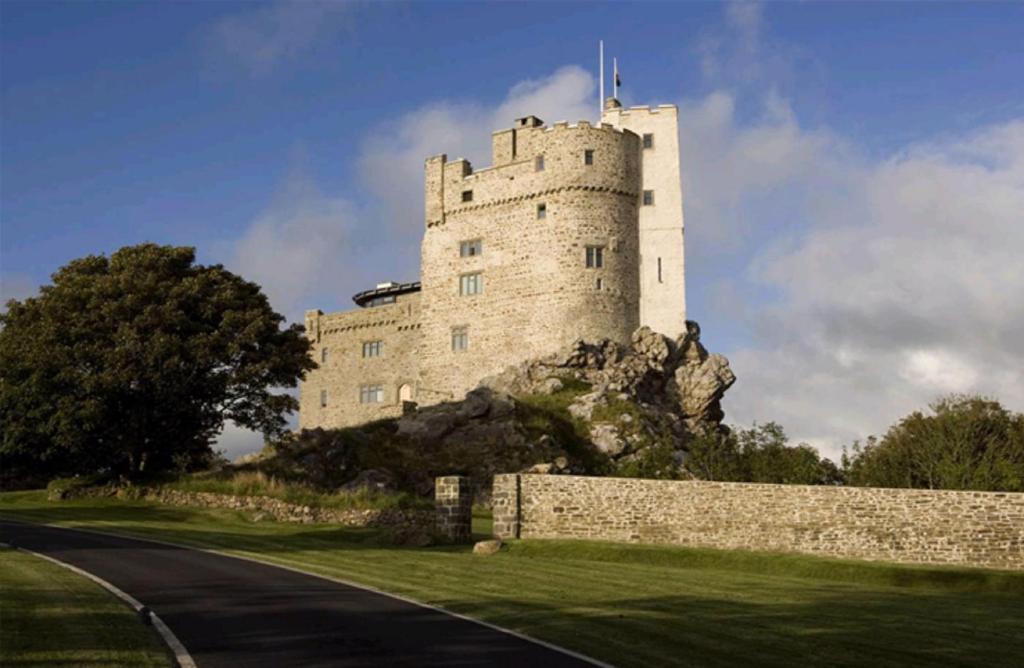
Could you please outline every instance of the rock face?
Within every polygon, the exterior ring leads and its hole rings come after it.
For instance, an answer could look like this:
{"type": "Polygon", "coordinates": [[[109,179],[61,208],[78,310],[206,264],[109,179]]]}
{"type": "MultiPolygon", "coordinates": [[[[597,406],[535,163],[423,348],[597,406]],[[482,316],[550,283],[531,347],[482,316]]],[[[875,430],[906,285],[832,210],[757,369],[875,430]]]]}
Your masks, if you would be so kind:
{"type": "Polygon", "coordinates": [[[613,468],[647,459],[656,445],[677,465],[682,462],[688,439],[723,429],[720,400],[736,379],[724,357],[709,353],[700,342],[700,327],[690,320],[686,333],[673,340],[644,327],[636,330],[628,347],[606,340],[595,342],[577,341],[559,354],[514,365],[496,376],[485,379],[461,401],[429,407],[404,416],[398,420],[398,433],[416,442],[465,447],[491,455],[498,469],[553,473],[570,472],[594,473],[577,453],[567,452],[566,443],[553,434],[531,435],[523,402],[558,406],[563,399],[572,428],[582,432],[591,449],[612,462],[613,468]]]}
{"type": "MultiPolygon", "coordinates": [[[[736,379],[725,356],[709,353],[700,341],[700,327],[695,321],[688,321],[686,333],[673,341],[645,327],[634,332],[628,350],[608,340],[592,343],[577,340],[566,352],[511,367],[497,376],[485,379],[481,385],[497,391],[515,394],[532,393],[549,394],[563,387],[568,377],[589,384],[593,390],[578,397],[567,409],[575,418],[591,422],[591,440],[601,451],[615,457],[629,450],[621,435],[622,426],[595,419],[595,411],[616,402],[630,402],[640,408],[642,413],[655,409],[662,421],[676,426],[670,430],[677,436],[703,435],[720,429],[724,414],[719,403],[736,379]]],[[[628,432],[636,418],[631,412],[620,412],[619,422],[626,422],[628,432]]]]}

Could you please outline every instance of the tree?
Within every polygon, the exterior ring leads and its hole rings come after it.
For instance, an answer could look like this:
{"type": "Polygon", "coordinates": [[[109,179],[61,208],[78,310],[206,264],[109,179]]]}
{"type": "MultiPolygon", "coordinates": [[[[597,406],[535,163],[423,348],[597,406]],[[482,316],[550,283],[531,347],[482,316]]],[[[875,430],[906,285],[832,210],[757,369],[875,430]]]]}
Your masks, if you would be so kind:
{"type": "Polygon", "coordinates": [[[281,329],[284,318],[273,311],[259,287],[217,266],[196,265],[194,248],[145,244],[121,249],[110,256],[87,256],[62,267],[36,297],[7,303],[7,312],[0,316],[0,453],[4,460],[5,476],[107,473],[136,477],[143,473],[178,468],[193,468],[211,455],[210,445],[227,419],[270,436],[283,432],[286,414],[298,408],[295,397],[272,389],[294,387],[307,370],[315,367],[300,324],[281,329]]]}
{"type": "Polygon", "coordinates": [[[790,445],[782,427],[774,422],[759,425],[755,424],[751,429],[711,434],[691,441],[685,466],[694,475],[706,480],[787,484],[839,484],[842,480],[840,471],[831,460],[821,458],[815,449],[806,444],[790,445]]]}
{"type": "Polygon", "coordinates": [[[869,438],[866,444],[855,443],[844,456],[844,466],[849,483],[857,486],[901,487],[936,489],[1005,491],[1024,492],[1024,415],[1007,411],[997,401],[979,396],[950,395],[931,404],[931,416],[917,410],[893,425],[881,439],[869,438]]]}

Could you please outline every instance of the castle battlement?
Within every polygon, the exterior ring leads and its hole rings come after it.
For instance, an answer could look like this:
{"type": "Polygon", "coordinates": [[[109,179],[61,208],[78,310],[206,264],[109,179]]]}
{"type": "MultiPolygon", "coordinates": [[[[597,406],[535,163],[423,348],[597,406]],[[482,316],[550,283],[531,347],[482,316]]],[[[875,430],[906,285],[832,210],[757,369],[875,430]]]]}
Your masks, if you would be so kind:
{"type": "Polygon", "coordinates": [[[424,228],[420,284],[385,284],[355,296],[362,309],[333,314],[307,311],[307,330],[321,365],[302,386],[301,426],[341,426],[399,413],[407,401],[429,403],[458,398],[485,377],[517,362],[555,352],[578,339],[628,341],[634,329],[645,323],[672,337],[685,331],[682,219],[676,119],[675,106],[621,109],[616,100],[598,123],[560,121],[549,126],[533,115],[517,119],[511,127],[492,133],[492,165],[475,170],[468,159],[438,154],[424,161],[424,228]]]}

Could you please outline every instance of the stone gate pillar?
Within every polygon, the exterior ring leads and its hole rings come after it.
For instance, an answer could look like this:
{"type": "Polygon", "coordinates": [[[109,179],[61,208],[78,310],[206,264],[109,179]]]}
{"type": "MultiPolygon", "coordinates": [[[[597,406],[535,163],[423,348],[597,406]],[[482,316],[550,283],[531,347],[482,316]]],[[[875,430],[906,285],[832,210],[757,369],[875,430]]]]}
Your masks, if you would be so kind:
{"type": "Polygon", "coordinates": [[[473,493],[469,478],[462,476],[447,476],[435,478],[435,499],[436,527],[438,532],[447,539],[456,542],[470,542],[472,517],[473,493]]]}

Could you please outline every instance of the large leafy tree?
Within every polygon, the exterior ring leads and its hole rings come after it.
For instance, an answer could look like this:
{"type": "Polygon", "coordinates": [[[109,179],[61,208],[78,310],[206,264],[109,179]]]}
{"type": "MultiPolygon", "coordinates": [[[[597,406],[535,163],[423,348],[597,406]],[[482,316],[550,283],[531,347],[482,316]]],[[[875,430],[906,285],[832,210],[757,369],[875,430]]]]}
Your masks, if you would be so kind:
{"type": "Polygon", "coordinates": [[[0,450],[7,480],[16,475],[49,476],[73,473],[109,473],[131,477],[171,468],[192,468],[211,455],[211,444],[227,419],[272,436],[284,431],[286,414],[298,407],[295,398],[280,389],[294,387],[306,371],[314,367],[300,324],[281,328],[285,318],[275,312],[258,286],[218,266],[196,265],[194,248],[145,244],[123,248],[109,256],[87,256],[62,267],[36,297],[8,302],[6,313],[0,315],[0,450]]]}
{"type": "Polygon", "coordinates": [[[931,403],[931,414],[915,411],[890,428],[881,439],[869,438],[865,445],[854,444],[852,451],[844,456],[844,466],[849,484],[865,486],[1024,492],[1024,414],[1009,412],[996,401],[978,396],[953,395],[931,403]]]}

